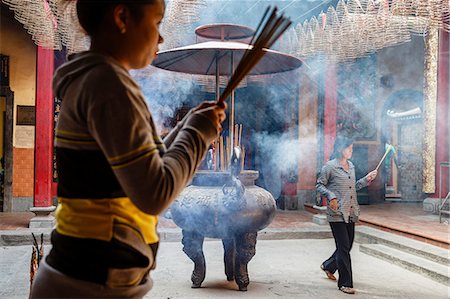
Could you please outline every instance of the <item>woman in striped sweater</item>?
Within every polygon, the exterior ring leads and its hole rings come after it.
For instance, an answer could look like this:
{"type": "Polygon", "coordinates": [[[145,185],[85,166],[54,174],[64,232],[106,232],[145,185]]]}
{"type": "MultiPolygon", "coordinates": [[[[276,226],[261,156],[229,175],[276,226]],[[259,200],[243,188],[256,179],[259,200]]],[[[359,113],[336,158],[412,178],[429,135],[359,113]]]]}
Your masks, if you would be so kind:
{"type": "Polygon", "coordinates": [[[335,141],[333,153],[330,160],[323,167],[318,177],[316,187],[318,192],[327,199],[327,219],[331,227],[336,246],[336,250],[331,257],[322,263],[321,268],[326,274],[329,279],[336,280],[334,274],[337,270],[339,274],[338,283],[338,288],[343,292],[349,294],[354,294],[350,251],[354,240],[355,224],[358,220],[360,209],[358,204],[356,191],[365,187],[374,180],[377,175],[376,169],[357,181],[355,177],[355,169],[353,163],[348,160],[352,157],[353,147],[353,139],[343,136],[338,136],[335,141]]]}

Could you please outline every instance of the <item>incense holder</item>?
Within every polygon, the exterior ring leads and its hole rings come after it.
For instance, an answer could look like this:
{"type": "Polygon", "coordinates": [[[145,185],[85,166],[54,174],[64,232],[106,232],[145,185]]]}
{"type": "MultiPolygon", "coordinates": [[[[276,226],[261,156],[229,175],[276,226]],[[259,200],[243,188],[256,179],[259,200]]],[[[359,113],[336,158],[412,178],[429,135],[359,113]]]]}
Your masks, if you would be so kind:
{"type": "Polygon", "coordinates": [[[202,248],[205,237],[222,239],[224,250],[225,273],[228,281],[235,280],[240,291],[246,291],[249,283],[247,264],[255,254],[257,232],[270,224],[275,215],[276,207],[274,198],[268,191],[253,184],[259,175],[257,171],[245,170],[240,172],[237,178],[225,172],[198,171],[193,179],[192,184],[183,191],[171,207],[171,214],[174,221],[182,230],[183,237],[182,242],[184,246],[183,250],[194,263],[194,270],[191,277],[193,289],[200,287],[205,278],[206,266],[202,248]]]}

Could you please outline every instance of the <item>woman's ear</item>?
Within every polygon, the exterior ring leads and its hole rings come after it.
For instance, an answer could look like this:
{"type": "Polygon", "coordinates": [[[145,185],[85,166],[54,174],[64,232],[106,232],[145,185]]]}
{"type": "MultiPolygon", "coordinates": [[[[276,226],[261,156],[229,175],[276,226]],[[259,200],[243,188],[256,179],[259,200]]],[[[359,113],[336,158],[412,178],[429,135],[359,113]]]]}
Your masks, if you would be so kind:
{"type": "Polygon", "coordinates": [[[124,5],[116,5],[113,12],[115,26],[116,26],[119,32],[123,34],[126,33],[129,20],[130,17],[128,8],[124,5]]]}

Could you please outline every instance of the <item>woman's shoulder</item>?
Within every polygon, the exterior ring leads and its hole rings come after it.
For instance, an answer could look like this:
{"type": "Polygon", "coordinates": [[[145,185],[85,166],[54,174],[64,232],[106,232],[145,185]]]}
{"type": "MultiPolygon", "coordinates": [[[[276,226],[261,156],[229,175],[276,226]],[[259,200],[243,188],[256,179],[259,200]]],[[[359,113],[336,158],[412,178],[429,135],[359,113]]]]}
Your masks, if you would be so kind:
{"type": "Polygon", "coordinates": [[[354,165],[349,159],[348,162],[350,168],[354,168],[354,165]]]}
{"type": "Polygon", "coordinates": [[[337,159],[333,159],[328,161],[327,161],[324,166],[331,167],[337,167],[335,166],[339,164],[338,163],[337,159]]]}
{"type": "MultiPolygon", "coordinates": [[[[138,106],[138,109],[148,109],[143,98],[142,92],[138,84],[135,82],[126,69],[121,66],[112,58],[96,53],[85,52],[74,58],[70,62],[78,65],[80,76],[80,80],[70,79],[82,91],[83,95],[80,99],[84,102],[90,105],[109,105],[116,101],[120,105],[127,105],[131,103],[138,106]]],[[[70,77],[70,74],[65,75],[70,77]]]]}
{"type": "Polygon", "coordinates": [[[87,84],[91,83],[98,86],[99,85],[108,84],[112,89],[119,87],[119,88],[123,85],[137,85],[132,78],[126,69],[122,67],[119,63],[112,58],[95,52],[87,51],[70,56],[69,57],[69,64],[76,65],[80,72],[84,72],[84,76],[89,80],[85,80],[87,84]]]}
{"type": "Polygon", "coordinates": [[[336,168],[336,163],[335,159],[333,159],[328,161],[323,165],[322,170],[322,172],[325,172],[330,171],[335,168],[336,168]]]}
{"type": "Polygon", "coordinates": [[[88,72],[85,75],[86,88],[96,90],[104,94],[108,94],[112,98],[124,99],[129,97],[131,95],[135,95],[132,97],[140,98],[142,94],[140,87],[128,72],[128,71],[121,66],[111,58],[103,56],[104,57],[99,58],[98,64],[88,72]]]}

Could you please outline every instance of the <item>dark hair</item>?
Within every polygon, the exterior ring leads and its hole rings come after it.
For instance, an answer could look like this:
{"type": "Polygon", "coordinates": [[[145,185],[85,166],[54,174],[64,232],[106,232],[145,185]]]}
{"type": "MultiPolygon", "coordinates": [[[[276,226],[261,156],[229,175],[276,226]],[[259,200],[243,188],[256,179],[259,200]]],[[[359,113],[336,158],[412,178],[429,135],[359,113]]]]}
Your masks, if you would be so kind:
{"type": "Polygon", "coordinates": [[[342,151],[349,146],[353,144],[353,139],[347,136],[343,135],[338,135],[336,138],[332,155],[330,156],[330,160],[337,158],[341,158],[342,156],[342,151]]]}
{"type": "Polygon", "coordinates": [[[81,26],[86,31],[89,36],[93,36],[99,28],[108,10],[113,9],[117,5],[121,4],[126,5],[133,17],[134,17],[139,21],[143,16],[142,5],[147,4],[153,4],[158,0],[77,0],[76,7],[78,19],[81,26]]]}

